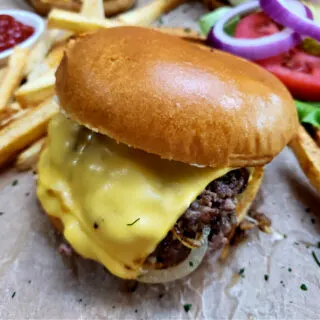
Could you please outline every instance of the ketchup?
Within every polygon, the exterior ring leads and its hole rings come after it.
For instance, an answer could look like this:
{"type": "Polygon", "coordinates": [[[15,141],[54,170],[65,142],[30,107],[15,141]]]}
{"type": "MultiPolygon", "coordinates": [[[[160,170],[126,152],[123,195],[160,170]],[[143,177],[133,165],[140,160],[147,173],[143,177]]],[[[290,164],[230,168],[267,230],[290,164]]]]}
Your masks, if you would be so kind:
{"type": "Polygon", "coordinates": [[[0,52],[1,52],[13,47],[18,44],[22,42],[31,36],[34,32],[34,28],[30,26],[24,24],[16,20],[10,15],[0,15],[0,52]]]}

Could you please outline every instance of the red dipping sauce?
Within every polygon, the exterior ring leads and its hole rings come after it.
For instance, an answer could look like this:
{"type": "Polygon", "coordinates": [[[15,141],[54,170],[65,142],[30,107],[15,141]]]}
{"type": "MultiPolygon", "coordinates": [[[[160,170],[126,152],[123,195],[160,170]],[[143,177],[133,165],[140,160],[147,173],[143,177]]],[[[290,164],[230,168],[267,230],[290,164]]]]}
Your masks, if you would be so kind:
{"type": "Polygon", "coordinates": [[[21,43],[31,36],[35,31],[33,27],[24,24],[16,20],[12,16],[8,15],[0,15],[0,53],[8,49],[12,48],[16,45],[21,43]]]}

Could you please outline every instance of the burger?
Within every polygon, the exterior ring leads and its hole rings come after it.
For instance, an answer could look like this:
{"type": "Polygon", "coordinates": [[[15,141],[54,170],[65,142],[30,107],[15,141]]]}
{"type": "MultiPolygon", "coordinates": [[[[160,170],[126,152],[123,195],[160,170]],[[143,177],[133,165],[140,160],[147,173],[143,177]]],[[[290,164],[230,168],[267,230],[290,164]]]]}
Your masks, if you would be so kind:
{"type": "Polygon", "coordinates": [[[125,279],[136,279],[143,282],[163,282],[181,278],[197,268],[205,255],[209,244],[217,250],[231,238],[237,226],[244,218],[255,197],[263,176],[263,166],[274,158],[294,136],[298,126],[298,120],[294,103],[286,88],[271,74],[253,63],[217,50],[207,50],[195,44],[149,29],[137,27],[116,27],[81,36],[70,43],[56,74],[56,91],[62,111],[49,123],[48,140],[39,160],[37,194],[42,206],[71,247],[81,256],[102,263],[112,274],[125,279]]]}

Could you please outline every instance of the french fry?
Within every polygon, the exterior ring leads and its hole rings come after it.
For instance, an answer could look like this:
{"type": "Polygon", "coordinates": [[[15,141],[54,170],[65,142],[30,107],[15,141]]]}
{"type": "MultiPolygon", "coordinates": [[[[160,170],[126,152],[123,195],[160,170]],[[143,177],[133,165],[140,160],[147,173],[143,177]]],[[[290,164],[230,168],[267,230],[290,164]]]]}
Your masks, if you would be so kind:
{"type": "Polygon", "coordinates": [[[84,17],[84,16],[80,14],[62,10],[58,9],[53,9],[50,13],[48,17],[48,28],[56,28],[71,31],[75,33],[83,33],[103,28],[115,27],[120,25],[120,23],[112,20],[106,19],[100,19],[84,17]]]}
{"type": "Polygon", "coordinates": [[[147,26],[159,18],[165,13],[170,11],[174,9],[186,1],[187,0],[154,0],[146,5],[146,6],[136,9],[130,11],[117,16],[116,20],[124,24],[132,25],[136,25],[147,26]]]}
{"type": "Polygon", "coordinates": [[[29,76],[28,77],[28,81],[31,78],[35,78],[34,73],[38,74],[38,70],[39,66],[41,69],[41,64],[44,60],[47,55],[53,44],[57,39],[60,32],[57,30],[47,30],[44,34],[40,40],[34,47],[31,51],[25,68],[25,75],[29,76]]]}
{"type": "Polygon", "coordinates": [[[50,119],[59,111],[59,107],[53,98],[46,101],[40,105],[27,111],[24,116],[11,123],[0,132],[0,165],[3,165],[9,161],[22,150],[45,135],[47,130],[47,125],[50,119]]]}
{"type": "Polygon", "coordinates": [[[15,93],[15,99],[20,103],[23,108],[27,108],[29,106],[33,106],[38,104],[42,102],[46,99],[53,95],[54,95],[55,77],[55,70],[53,69],[39,78],[31,82],[29,82],[20,87],[15,93]]]}
{"type": "Polygon", "coordinates": [[[1,130],[7,126],[14,121],[22,117],[26,114],[27,110],[28,109],[22,109],[22,110],[9,116],[10,117],[5,118],[0,121],[0,130],[1,130]]]}
{"type": "Polygon", "coordinates": [[[34,143],[26,149],[19,154],[16,160],[15,165],[16,166],[18,170],[23,171],[30,170],[28,169],[33,169],[38,161],[39,155],[45,142],[45,138],[41,138],[41,139],[34,143]]]}
{"type": "Polygon", "coordinates": [[[313,186],[320,192],[320,149],[302,126],[300,126],[297,136],[291,141],[289,145],[295,154],[299,162],[302,169],[310,181],[313,186]]]}
{"type": "Polygon", "coordinates": [[[195,31],[191,29],[187,28],[174,28],[166,27],[162,27],[160,28],[153,28],[156,30],[165,33],[182,38],[186,40],[191,41],[202,43],[204,42],[205,38],[204,36],[200,35],[195,31]]]}
{"type": "Polygon", "coordinates": [[[315,140],[319,148],[320,148],[320,129],[316,129],[315,134],[315,140]]]}
{"type": "Polygon", "coordinates": [[[37,79],[49,73],[49,72],[54,73],[61,61],[65,50],[65,43],[61,43],[53,48],[42,63],[29,75],[27,84],[28,84],[32,82],[37,81],[37,79]]]}
{"type": "Polygon", "coordinates": [[[104,19],[105,17],[104,7],[103,0],[83,0],[81,11],[81,14],[87,17],[91,17],[100,19],[104,19]]]}
{"type": "Polygon", "coordinates": [[[23,76],[24,67],[28,57],[29,50],[17,47],[14,50],[14,51],[9,60],[9,64],[8,69],[4,77],[0,87],[0,111],[5,108],[13,94],[16,89],[20,83],[23,76]]]}
{"type": "Polygon", "coordinates": [[[4,67],[0,69],[0,85],[5,76],[7,72],[7,67],[4,67]]]}
{"type": "Polygon", "coordinates": [[[5,121],[11,117],[15,114],[21,111],[22,109],[19,103],[17,102],[13,102],[15,103],[12,103],[7,106],[4,109],[0,110],[0,124],[4,121],[5,121]]]}

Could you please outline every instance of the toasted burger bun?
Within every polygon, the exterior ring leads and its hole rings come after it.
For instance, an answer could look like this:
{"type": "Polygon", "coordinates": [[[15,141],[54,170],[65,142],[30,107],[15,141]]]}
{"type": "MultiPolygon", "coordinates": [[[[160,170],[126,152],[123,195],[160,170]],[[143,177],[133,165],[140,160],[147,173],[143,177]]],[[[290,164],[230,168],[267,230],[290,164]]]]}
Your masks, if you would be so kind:
{"type": "MultiPolygon", "coordinates": [[[[79,0],[61,0],[59,3],[57,0],[54,6],[49,3],[45,3],[41,0],[27,0],[40,15],[47,15],[53,7],[73,11],[80,11],[82,2],[79,0]]],[[[116,14],[127,10],[133,6],[136,0],[104,0],[104,8],[106,16],[111,16],[116,14]]]]}
{"type": "Polygon", "coordinates": [[[292,138],[298,128],[298,119],[296,109],[290,94],[282,83],[269,72],[248,61],[217,50],[206,51],[190,43],[156,31],[137,27],[119,27],[100,31],[80,38],[67,51],[56,74],[57,80],[56,89],[63,109],[74,120],[93,130],[109,136],[118,141],[159,156],[187,163],[218,167],[223,166],[239,167],[264,165],[275,157],[292,138]]]}

